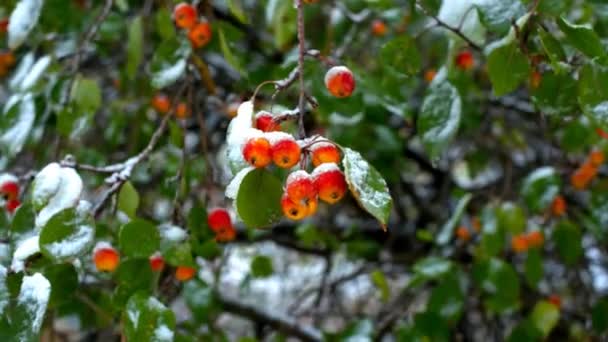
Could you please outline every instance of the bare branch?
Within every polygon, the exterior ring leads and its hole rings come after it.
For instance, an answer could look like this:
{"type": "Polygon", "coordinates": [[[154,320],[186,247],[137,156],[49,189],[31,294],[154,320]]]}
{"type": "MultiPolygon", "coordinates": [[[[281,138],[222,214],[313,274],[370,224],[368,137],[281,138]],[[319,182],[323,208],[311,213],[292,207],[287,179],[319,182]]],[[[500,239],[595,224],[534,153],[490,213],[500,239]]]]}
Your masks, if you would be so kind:
{"type": "Polygon", "coordinates": [[[478,51],[482,51],[482,49],[479,45],[474,42],[462,32],[461,27],[454,27],[446,23],[431,13],[423,6],[418,2],[416,2],[417,7],[421,9],[424,14],[432,18],[436,21],[437,25],[446,29],[452,32],[458,36],[466,42],[470,46],[474,49],[478,51]]]}

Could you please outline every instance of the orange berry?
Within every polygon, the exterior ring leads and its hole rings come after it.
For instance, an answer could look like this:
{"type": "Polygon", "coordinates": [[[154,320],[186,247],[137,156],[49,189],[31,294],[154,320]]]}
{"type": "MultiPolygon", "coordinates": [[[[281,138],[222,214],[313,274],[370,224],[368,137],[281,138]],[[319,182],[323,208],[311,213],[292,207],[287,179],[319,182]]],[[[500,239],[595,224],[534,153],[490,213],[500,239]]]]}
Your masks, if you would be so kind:
{"type": "Polygon", "coordinates": [[[169,112],[170,111],[171,103],[169,99],[169,97],[164,94],[160,93],[156,93],[152,100],[152,106],[157,112],[161,114],[165,114],[169,112]]]}
{"type": "Polygon", "coordinates": [[[6,210],[10,213],[12,214],[21,204],[21,202],[20,201],[16,199],[11,199],[13,200],[8,200],[6,203],[6,210]]]}
{"type": "Polygon", "coordinates": [[[474,59],[473,55],[470,51],[466,50],[461,52],[455,57],[455,62],[456,66],[462,70],[466,71],[472,69],[474,65],[474,59]]]}
{"type": "Polygon", "coordinates": [[[465,242],[469,240],[470,240],[471,236],[469,229],[463,226],[461,226],[457,228],[456,233],[457,238],[462,241],[465,242]]]}
{"type": "Polygon", "coordinates": [[[281,128],[279,124],[273,122],[274,116],[270,112],[264,111],[259,111],[255,116],[255,124],[256,128],[264,132],[279,131],[281,128]]]}
{"type": "Polygon", "coordinates": [[[283,212],[286,217],[292,220],[300,220],[304,218],[308,215],[308,207],[301,201],[295,201],[286,194],[284,194],[281,200],[281,207],[283,212]]]}
{"type": "Polygon", "coordinates": [[[208,214],[207,221],[209,228],[217,234],[220,230],[224,230],[228,228],[233,228],[233,224],[230,215],[226,209],[220,208],[216,208],[211,210],[208,214]]]}
{"type": "Polygon", "coordinates": [[[573,187],[579,190],[585,189],[590,182],[594,179],[597,173],[597,168],[587,161],[581,165],[572,175],[570,180],[573,187]]]}
{"type": "Polygon", "coordinates": [[[371,27],[372,34],[379,37],[384,36],[387,32],[387,27],[385,23],[381,20],[377,19],[372,22],[371,27]]]}
{"type": "Polygon", "coordinates": [[[525,235],[521,234],[515,236],[513,236],[511,242],[511,248],[512,248],[514,252],[519,253],[527,251],[528,247],[528,240],[525,235]]]}
{"type": "Polygon", "coordinates": [[[226,115],[230,118],[234,118],[237,114],[240,103],[234,102],[230,102],[226,107],[224,111],[226,115]]]}
{"type": "Polygon", "coordinates": [[[190,267],[186,266],[179,266],[176,268],[175,275],[176,279],[180,281],[185,281],[190,280],[194,276],[196,271],[195,268],[190,267]]]}
{"type": "Polygon", "coordinates": [[[312,174],[318,193],[319,198],[326,203],[333,204],[337,202],[343,198],[346,192],[347,186],[344,175],[335,163],[325,163],[317,167],[316,167],[312,174]]]}
{"type": "Polygon", "coordinates": [[[161,272],[164,267],[165,263],[164,259],[160,253],[156,252],[151,256],[149,257],[149,261],[151,269],[155,272],[161,272]]]}
{"type": "Polygon", "coordinates": [[[326,74],[324,80],[325,85],[329,92],[336,97],[340,98],[349,97],[353,92],[355,88],[356,83],[352,72],[348,68],[344,66],[333,66],[326,74]]]}
{"type": "Polygon", "coordinates": [[[271,160],[272,162],[271,147],[269,141],[263,137],[255,137],[249,139],[244,146],[242,151],[244,159],[251,165],[257,168],[262,168],[270,164],[271,160]]]}
{"type": "Polygon", "coordinates": [[[293,137],[293,136],[283,132],[273,132],[266,135],[271,145],[271,153],[273,162],[279,167],[287,169],[294,167],[300,160],[301,154],[301,149],[299,145],[293,137]]]}
{"type": "Polygon", "coordinates": [[[9,19],[7,18],[5,18],[0,20],[0,34],[6,34],[8,31],[9,19]]]}
{"type": "Polygon", "coordinates": [[[180,119],[184,119],[190,116],[190,111],[186,103],[182,102],[180,102],[177,106],[175,112],[175,116],[180,119]]]}
{"type": "Polygon", "coordinates": [[[174,7],[173,18],[177,27],[184,29],[189,29],[193,28],[196,24],[198,20],[198,16],[197,11],[195,7],[189,4],[185,3],[180,3],[174,7]]]}
{"type": "Polygon", "coordinates": [[[3,197],[8,200],[14,200],[18,198],[20,189],[18,183],[12,181],[8,181],[3,183],[0,185],[0,197],[3,197]]]}
{"type": "Polygon", "coordinates": [[[209,43],[211,39],[212,35],[211,27],[208,22],[201,22],[192,28],[188,33],[188,37],[191,43],[194,48],[199,48],[203,47],[209,43]]]}
{"type": "Polygon", "coordinates": [[[319,143],[314,143],[311,147],[312,157],[312,161],[314,168],[324,163],[333,163],[338,164],[340,161],[340,152],[337,146],[331,143],[327,142],[323,142],[319,143]]]}
{"type": "Polygon", "coordinates": [[[547,298],[548,302],[549,302],[554,305],[557,309],[560,309],[561,307],[561,298],[556,294],[552,294],[547,298]]]}
{"type": "Polygon", "coordinates": [[[427,69],[424,74],[424,78],[427,83],[431,83],[435,77],[437,73],[435,69],[427,69]]]}
{"type": "Polygon", "coordinates": [[[16,60],[14,54],[10,51],[5,51],[7,52],[0,53],[0,65],[4,66],[5,68],[9,68],[13,66],[15,64],[16,60]]]}
{"type": "Polygon", "coordinates": [[[318,208],[318,200],[316,196],[314,197],[308,198],[304,200],[304,205],[306,206],[307,210],[307,216],[310,216],[315,214],[318,208]]]}
{"type": "Polygon", "coordinates": [[[588,157],[588,159],[589,163],[593,166],[598,167],[604,162],[604,155],[602,151],[598,150],[594,150],[592,151],[591,151],[588,157]]]}
{"type": "Polygon", "coordinates": [[[559,195],[557,196],[556,196],[552,203],[552,207],[551,205],[553,215],[558,216],[562,216],[566,212],[567,206],[566,202],[563,196],[559,195]]]}
{"type": "Polygon", "coordinates": [[[542,75],[539,71],[535,70],[531,72],[530,77],[529,84],[530,82],[530,87],[533,89],[537,89],[540,85],[542,79],[542,75]]]}
{"type": "Polygon", "coordinates": [[[542,232],[538,231],[533,231],[529,233],[524,237],[526,238],[528,247],[531,248],[541,247],[542,246],[544,242],[544,238],[542,232]]]}
{"type": "Polygon", "coordinates": [[[98,243],[94,250],[93,259],[95,265],[98,271],[107,272],[113,272],[117,267],[119,263],[120,259],[119,253],[113,247],[106,243],[100,242],[102,243],[98,243]]]}
{"type": "Polygon", "coordinates": [[[472,227],[475,232],[480,232],[482,227],[481,225],[481,221],[480,221],[479,217],[476,216],[472,218],[471,223],[472,227]]]}
{"type": "Polygon", "coordinates": [[[226,226],[219,228],[216,232],[216,238],[215,238],[217,242],[227,242],[231,241],[235,239],[237,234],[236,229],[232,226],[226,226]]]}
{"type": "Polygon", "coordinates": [[[299,170],[294,172],[293,172],[287,177],[285,191],[288,197],[296,201],[307,200],[305,199],[315,198],[317,195],[317,189],[313,177],[304,170],[299,170]]]}

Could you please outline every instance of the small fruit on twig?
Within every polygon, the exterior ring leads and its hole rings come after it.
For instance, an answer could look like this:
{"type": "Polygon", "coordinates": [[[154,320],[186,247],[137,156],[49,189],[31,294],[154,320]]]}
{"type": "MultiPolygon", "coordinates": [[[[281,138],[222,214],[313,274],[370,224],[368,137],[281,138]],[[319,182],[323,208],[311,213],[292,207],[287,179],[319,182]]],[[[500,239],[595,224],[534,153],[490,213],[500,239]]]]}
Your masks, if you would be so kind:
{"type": "Polygon", "coordinates": [[[336,97],[341,98],[349,97],[355,89],[356,84],[355,79],[353,74],[347,67],[343,66],[334,66],[328,70],[326,74],[324,79],[325,85],[329,92],[336,97]]]}

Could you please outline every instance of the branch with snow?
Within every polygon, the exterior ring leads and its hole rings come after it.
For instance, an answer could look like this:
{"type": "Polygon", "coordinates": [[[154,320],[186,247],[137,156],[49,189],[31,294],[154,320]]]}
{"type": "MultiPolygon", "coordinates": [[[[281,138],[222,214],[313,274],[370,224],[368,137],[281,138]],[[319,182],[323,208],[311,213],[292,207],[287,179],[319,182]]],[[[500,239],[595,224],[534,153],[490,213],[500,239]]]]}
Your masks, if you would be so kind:
{"type": "Polygon", "coordinates": [[[437,25],[446,29],[452,32],[458,36],[466,42],[469,46],[478,51],[482,51],[482,47],[477,44],[464,34],[461,29],[462,23],[457,27],[452,26],[448,24],[442,20],[437,16],[431,13],[421,4],[417,0],[416,6],[426,15],[434,19],[437,25]]]}

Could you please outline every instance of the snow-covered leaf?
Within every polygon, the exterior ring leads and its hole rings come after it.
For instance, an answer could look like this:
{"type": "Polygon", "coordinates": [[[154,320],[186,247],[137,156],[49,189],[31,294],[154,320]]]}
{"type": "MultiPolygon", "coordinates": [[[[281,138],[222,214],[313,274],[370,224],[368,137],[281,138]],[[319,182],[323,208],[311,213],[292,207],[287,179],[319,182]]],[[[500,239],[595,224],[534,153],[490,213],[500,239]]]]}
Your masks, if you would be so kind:
{"type": "MultiPolygon", "coordinates": [[[[474,6],[486,3],[486,0],[444,0],[439,10],[438,17],[444,22],[453,27],[460,27],[463,34],[476,43],[481,45],[483,44],[486,30],[479,20],[478,13],[474,10],[474,6]]],[[[453,35],[454,39],[461,39],[454,35],[453,35]]]]}
{"type": "Polygon", "coordinates": [[[559,194],[561,185],[561,180],[559,175],[553,167],[542,167],[535,170],[526,177],[521,190],[521,194],[529,209],[534,212],[539,212],[547,208],[551,204],[555,197],[559,194]]]}
{"type": "Polygon", "coordinates": [[[13,76],[9,82],[10,89],[15,91],[19,90],[21,85],[23,81],[28,75],[33,66],[35,61],[35,57],[33,52],[29,52],[21,58],[19,63],[17,67],[13,73],[13,76]]]}
{"type": "Polygon", "coordinates": [[[41,251],[45,256],[52,260],[59,262],[69,261],[85,254],[93,247],[95,231],[94,223],[91,217],[85,213],[81,213],[76,209],[66,209],[56,214],[46,223],[42,229],[39,242],[41,251]]]}
{"type": "Polygon", "coordinates": [[[386,228],[392,207],[392,200],[386,182],[380,173],[362,157],[360,153],[345,147],[342,164],[344,165],[345,177],[351,192],[361,207],[367,211],[379,221],[384,229],[386,228]]]}
{"type": "Polygon", "coordinates": [[[11,14],[9,21],[8,32],[8,45],[10,49],[14,50],[20,46],[26,39],[29,34],[37,24],[43,4],[43,0],[21,0],[17,5],[11,14]]]}
{"type": "Polygon", "coordinates": [[[7,270],[4,266],[0,264],[0,316],[4,315],[4,310],[9,303],[10,296],[6,280],[7,274],[7,270]]]}
{"type": "Polygon", "coordinates": [[[39,236],[35,235],[28,238],[18,243],[15,250],[11,264],[11,270],[14,272],[20,272],[24,270],[25,266],[25,261],[31,256],[39,252],[39,236]]]}
{"type": "MultiPolygon", "coordinates": [[[[83,183],[82,180],[76,171],[72,168],[62,167],[59,172],[60,176],[60,182],[56,191],[53,196],[49,199],[47,204],[41,209],[36,218],[36,226],[41,227],[45,225],[52,216],[65,209],[73,208],[77,205],[81,195],[83,187],[83,183]]],[[[52,185],[51,180],[48,185],[52,185]]]]}
{"type": "Polygon", "coordinates": [[[432,160],[437,159],[456,134],[460,125],[462,105],[460,96],[455,88],[448,81],[431,86],[423,102],[417,123],[418,131],[421,136],[423,145],[432,160]]]}
{"type": "Polygon", "coordinates": [[[32,185],[32,202],[35,209],[38,210],[42,209],[57,192],[61,181],[61,166],[57,163],[51,163],[46,166],[36,175],[32,185]]]}
{"type": "Polygon", "coordinates": [[[471,193],[468,193],[461,197],[458,203],[454,212],[448,221],[445,223],[437,237],[437,244],[444,245],[448,243],[453,235],[454,230],[460,221],[465,209],[472,197],[471,193]]]}
{"type": "Polygon", "coordinates": [[[124,333],[127,340],[134,341],[169,342],[174,340],[175,318],[173,312],[166,307],[156,298],[148,296],[143,293],[137,293],[128,300],[125,311],[123,315],[124,333]]]}
{"type": "Polygon", "coordinates": [[[256,169],[253,167],[246,167],[238,172],[233,178],[226,188],[225,193],[226,197],[234,200],[236,197],[241,184],[244,178],[247,174],[256,169]]]}
{"type": "Polygon", "coordinates": [[[6,104],[0,120],[0,151],[4,150],[8,156],[13,156],[20,152],[28,137],[35,121],[36,111],[33,95],[30,93],[21,96],[15,95],[9,99],[6,104]]]}
{"type": "Polygon", "coordinates": [[[566,35],[566,41],[584,54],[589,58],[600,57],[606,57],[606,52],[603,46],[600,38],[591,26],[581,25],[576,25],[571,23],[562,17],[561,17],[556,21],[560,29],[566,35]]]}
{"type": "Polygon", "coordinates": [[[237,111],[237,115],[232,119],[228,127],[227,134],[227,145],[226,154],[229,167],[233,174],[236,174],[248,166],[242,155],[242,148],[248,138],[257,134],[262,134],[259,130],[252,128],[253,124],[253,113],[254,107],[252,101],[242,102],[237,111]]]}
{"type": "Polygon", "coordinates": [[[244,176],[236,196],[235,203],[236,211],[247,227],[258,228],[264,228],[279,220],[282,216],[282,210],[280,204],[281,196],[283,192],[281,181],[271,173],[264,169],[255,169],[244,176]]]}
{"type": "Polygon", "coordinates": [[[153,88],[160,89],[169,86],[178,80],[185,72],[187,64],[186,60],[191,50],[191,46],[184,41],[174,37],[161,43],[155,52],[151,62],[152,84],[153,88]]]}
{"type": "Polygon", "coordinates": [[[15,341],[24,342],[28,342],[38,340],[38,335],[44,321],[44,318],[48,303],[51,289],[50,283],[41,273],[36,273],[30,276],[24,276],[22,282],[19,294],[15,306],[11,308],[11,316],[12,330],[16,333],[15,341]]]}
{"type": "Polygon", "coordinates": [[[52,60],[50,56],[46,55],[38,59],[34,65],[31,68],[27,74],[23,79],[21,83],[20,90],[23,91],[27,91],[34,86],[35,86],[38,81],[42,76],[49,66],[52,60]]]}
{"type": "Polygon", "coordinates": [[[507,32],[511,26],[511,23],[524,15],[526,10],[520,0],[487,0],[485,1],[481,1],[477,6],[481,21],[489,30],[499,34],[503,34],[507,32]]]}
{"type": "Polygon", "coordinates": [[[128,36],[127,53],[127,58],[126,73],[129,79],[134,79],[135,75],[143,57],[143,34],[144,36],[143,27],[143,21],[141,16],[135,16],[132,20],[129,26],[128,36]]]}

